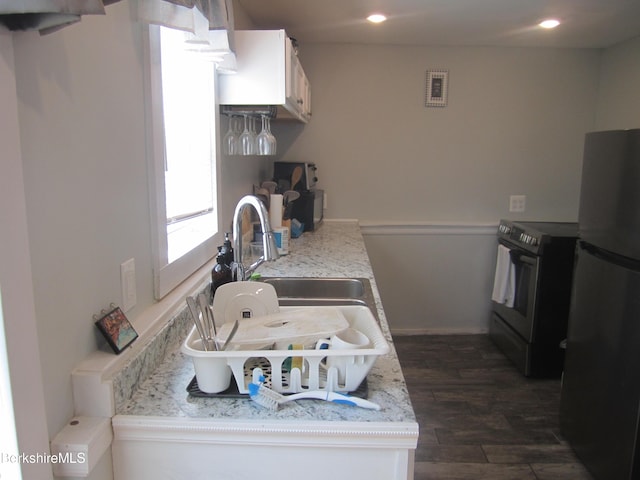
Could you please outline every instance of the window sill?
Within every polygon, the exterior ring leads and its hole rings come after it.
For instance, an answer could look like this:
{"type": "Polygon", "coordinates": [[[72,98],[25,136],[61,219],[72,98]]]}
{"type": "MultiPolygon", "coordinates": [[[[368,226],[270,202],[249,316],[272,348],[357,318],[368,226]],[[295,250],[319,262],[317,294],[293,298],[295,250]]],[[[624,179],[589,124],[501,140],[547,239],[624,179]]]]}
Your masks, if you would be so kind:
{"type": "MultiPolygon", "coordinates": [[[[150,362],[158,363],[163,360],[154,355],[144,356],[142,355],[166,326],[186,308],[186,297],[202,290],[209,284],[211,270],[215,262],[214,258],[204,265],[161,300],[150,306],[138,317],[131,322],[139,335],[138,339],[119,355],[101,350],[96,350],[76,366],[72,372],[72,382],[75,414],[94,417],[110,417],[115,414],[116,404],[116,396],[114,390],[114,379],[125,367],[129,367],[133,364],[142,371],[153,371],[154,366],[143,364],[150,362]],[[138,359],[142,361],[133,362],[138,359]]],[[[136,382],[140,383],[143,379],[136,375],[136,382]]]]}

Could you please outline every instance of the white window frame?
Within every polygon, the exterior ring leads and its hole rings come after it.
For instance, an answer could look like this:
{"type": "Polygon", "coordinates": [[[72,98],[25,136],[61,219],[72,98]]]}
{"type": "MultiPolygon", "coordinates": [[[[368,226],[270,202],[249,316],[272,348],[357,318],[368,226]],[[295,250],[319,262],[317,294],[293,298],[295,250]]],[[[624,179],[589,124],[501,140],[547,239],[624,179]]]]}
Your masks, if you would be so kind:
{"type": "MultiPolygon", "coordinates": [[[[0,432],[0,454],[19,454],[16,428],[9,368],[9,359],[6,347],[5,328],[2,305],[2,291],[0,286],[0,422],[3,426],[0,432]]],[[[5,473],[7,477],[14,478],[18,480],[22,480],[22,474],[19,462],[2,462],[4,464],[0,474],[5,473]]]]}
{"type": "MultiPolygon", "coordinates": [[[[148,120],[147,137],[147,160],[149,175],[149,184],[151,231],[151,243],[153,259],[154,295],[158,300],[164,297],[214,256],[217,251],[217,247],[222,241],[220,207],[221,203],[220,184],[220,176],[219,119],[219,106],[217,96],[215,104],[211,105],[215,115],[215,130],[212,134],[216,144],[211,147],[215,150],[216,192],[216,205],[213,210],[217,225],[215,234],[189,252],[168,264],[167,225],[164,172],[165,159],[160,52],[160,27],[156,25],[148,25],[147,45],[145,49],[147,58],[145,69],[146,116],[148,120]]],[[[216,64],[211,63],[213,70],[216,64]]]]}

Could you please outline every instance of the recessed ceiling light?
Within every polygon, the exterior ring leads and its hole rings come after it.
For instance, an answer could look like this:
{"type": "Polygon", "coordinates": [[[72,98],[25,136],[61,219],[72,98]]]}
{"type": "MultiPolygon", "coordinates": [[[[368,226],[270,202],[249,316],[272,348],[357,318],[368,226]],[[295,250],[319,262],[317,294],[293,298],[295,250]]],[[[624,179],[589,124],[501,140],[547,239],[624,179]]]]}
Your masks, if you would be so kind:
{"type": "Polygon", "coordinates": [[[549,20],[545,20],[540,23],[539,22],[539,26],[543,28],[550,29],[557,27],[560,23],[558,20],[554,19],[547,19],[549,20]]]}
{"type": "Polygon", "coordinates": [[[372,23],[380,23],[386,21],[386,16],[381,14],[372,14],[367,17],[367,20],[372,23]]]}

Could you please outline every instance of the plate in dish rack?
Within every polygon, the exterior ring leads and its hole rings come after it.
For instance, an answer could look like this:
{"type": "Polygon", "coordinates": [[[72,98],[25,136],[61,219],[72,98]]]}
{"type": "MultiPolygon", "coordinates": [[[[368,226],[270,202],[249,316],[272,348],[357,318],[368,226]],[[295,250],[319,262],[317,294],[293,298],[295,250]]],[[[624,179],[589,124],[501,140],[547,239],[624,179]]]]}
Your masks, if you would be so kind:
{"type": "MultiPolygon", "coordinates": [[[[347,329],[350,325],[341,310],[336,307],[302,307],[271,314],[258,316],[240,321],[237,331],[231,342],[232,346],[275,343],[277,349],[281,348],[286,349],[288,344],[300,344],[305,345],[313,343],[322,338],[328,338],[347,329]]],[[[218,331],[218,339],[225,343],[232,328],[232,323],[227,323],[218,331]]]]}
{"type": "Polygon", "coordinates": [[[215,292],[212,309],[217,325],[221,324],[249,318],[277,313],[279,312],[279,307],[277,295],[274,287],[268,283],[249,281],[242,282],[233,282],[222,285],[215,292]]]}

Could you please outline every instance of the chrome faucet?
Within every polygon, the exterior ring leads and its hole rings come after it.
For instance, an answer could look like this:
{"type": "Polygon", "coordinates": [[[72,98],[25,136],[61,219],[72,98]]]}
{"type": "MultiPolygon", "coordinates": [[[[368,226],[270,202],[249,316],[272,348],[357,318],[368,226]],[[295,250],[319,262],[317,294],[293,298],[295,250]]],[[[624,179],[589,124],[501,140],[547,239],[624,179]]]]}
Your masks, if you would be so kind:
{"type": "Polygon", "coordinates": [[[234,280],[239,281],[246,280],[264,261],[272,261],[278,259],[279,255],[265,205],[259,198],[253,195],[246,195],[240,199],[235,209],[233,220],[234,276],[234,280]],[[263,233],[263,256],[246,268],[243,263],[242,242],[242,218],[244,210],[251,205],[256,210],[263,233]]]}

